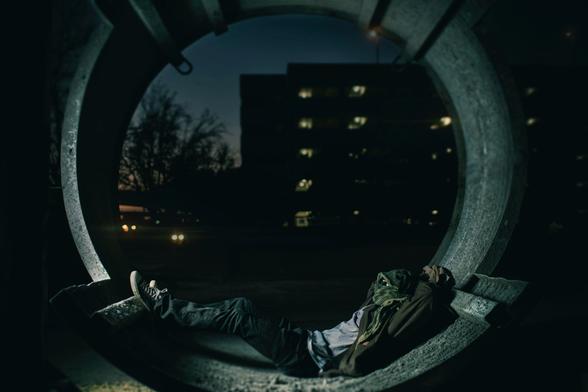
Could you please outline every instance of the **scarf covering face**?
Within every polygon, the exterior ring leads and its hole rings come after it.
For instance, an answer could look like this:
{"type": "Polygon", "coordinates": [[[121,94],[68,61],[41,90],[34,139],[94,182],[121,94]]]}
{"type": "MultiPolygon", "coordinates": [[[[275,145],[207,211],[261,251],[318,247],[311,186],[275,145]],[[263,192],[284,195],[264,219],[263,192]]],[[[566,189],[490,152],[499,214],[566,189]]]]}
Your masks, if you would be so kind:
{"type": "Polygon", "coordinates": [[[358,343],[362,343],[368,340],[382,328],[387,315],[398,308],[401,304],[409,298],[414,285],[414,281],[412,273],[405,269],[395,269],[390,271],[378,273],[376,281],[374,283],[374,288],[372,296],[372,302],[377,305],[372,318],[363,334],[358,339],[358,343]]]}

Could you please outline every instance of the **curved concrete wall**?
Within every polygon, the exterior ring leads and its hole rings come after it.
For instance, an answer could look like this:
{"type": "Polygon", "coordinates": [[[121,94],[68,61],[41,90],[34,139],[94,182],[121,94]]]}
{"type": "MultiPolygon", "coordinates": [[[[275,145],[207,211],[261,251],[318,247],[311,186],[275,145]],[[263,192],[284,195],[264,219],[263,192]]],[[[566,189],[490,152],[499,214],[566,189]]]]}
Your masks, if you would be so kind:
{"type": "MultiPolygon", "coordinates": [[[[454,271],[459,285],[473,272],[491,273],[498,262],[517,218],[524,182],[524,168],[517,105],[510,102],[511,92],[505,91],[502,74],[471,30],[468,23],[458,15],[447,27],[425,55],[423,62],[439,86],[454,119],[460,170],[460,188],[450,229],[432,262],[444,265],[454,271]]],[[[84,263],[94,281],[110,278],[126,291],[128,269],[113,236],[117,230],[115,197],[118,165],[123,138],[133,111],[150,82],[167,62],[127,2],[114,2],[109,4],[118,8],[115,12],[104,11],[113,18],[97,30],[80,65],[69,97],[62,139],[62,173],[65,204],[74,239],[84,263]]],[[[224,19],[227,23],[258,16],[285,13],[304,13],[324,15],[358,21],[365,2],[336,0],[240,0],[226,5],[224,19]]],[[[211,20],[201,2],[195,0],[191,2],[158,2],[157,6],[163,20],[182,48],[218,26],[218,18],[211,20]]],[[[436,23],[435,14],[426,11],[437,2],[422,0],[395,0],[382,16],[381,24],[385,35],[406,47],[419,33],[416,29],[436,23]]],[[[392,374],[391,368],[376,373],[374,381],[382,390],[413,376],[392,374]]],[[[445,357],[436,357],[427,362],[430,367],[445,361],[445,357]]],[[[361,383],[349,381],[349,390],[361,389],[361,383]]],[[[417,374],[428,370],[420,366],[417,374]]],[[[468,332],[458,329],[457,335],[468,332]]]]}
{"type": "MultiPolygon", "coordinates": [[[[465,21],[457,17],[448,26],[425,56],[424,63],[443,90],[454,118],[460,163],[460,188],[452,223],[441,247],[432,261],[453,269],[459,284],[472,272],[490,273],[498,262],[516,218],[524,178],[520,147],[515,145],[520,127],[513,122],[512,107],[507,101],[501,80],[492,61],[465,21]]],[[[113,241],[114,231],[116,176],[121,145],[132,111],[149,83],[166,63],[130,8],[121,5],[112,29],[106,22],[97,32],[79,68],[69,99],[62,141],[64,192],[67,212],[77,246],[89,272],[94,280],[107,278],[113,272],[126,273],[119,250],[113,241]]],[[[310,13],[333,16],[357,21],[362,1],[298,1],[242,0],[234,13],[224,17],[229,23],[254,16],[285,13],[310,13]]],[[[162,3],[159,7],[164,20],[183,48],[213,28],[199,0],[191,3],[162,3]]],[[[396,0],[382,17],[383,33],[401,44],[409,42],[416,33],[416,26],[426,25],[428,1],[396,0]]]]}

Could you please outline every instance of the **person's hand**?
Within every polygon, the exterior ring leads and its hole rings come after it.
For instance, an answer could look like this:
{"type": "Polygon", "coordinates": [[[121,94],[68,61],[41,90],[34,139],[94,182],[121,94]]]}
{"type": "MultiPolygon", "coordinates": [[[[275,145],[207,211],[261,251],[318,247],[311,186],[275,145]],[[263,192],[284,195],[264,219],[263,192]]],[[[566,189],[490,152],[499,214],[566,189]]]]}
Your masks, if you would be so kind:
{"type": "Polygon", "coordinates": [[[435,284],[439,286],[445,286],[449,284],[453,285],[452,284],[453,278],[451,274],[448,270],[444,268],[439,266],[434,265],[432,266],[423,266],[421,276],[425,278],[429,282],[435,284]]]}

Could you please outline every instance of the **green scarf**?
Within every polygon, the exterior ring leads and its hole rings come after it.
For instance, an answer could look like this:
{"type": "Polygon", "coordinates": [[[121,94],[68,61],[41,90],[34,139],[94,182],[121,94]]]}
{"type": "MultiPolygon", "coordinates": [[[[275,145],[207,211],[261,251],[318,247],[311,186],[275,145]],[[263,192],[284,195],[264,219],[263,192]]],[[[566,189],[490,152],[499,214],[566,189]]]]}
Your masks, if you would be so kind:
{"type": "Polygon", "coordinates": [[[377,306],[373,314],[372,319],[364,332],[358,339],[358,344],[368,340],[382,328],[387,315],[392,311],[397,309],[403,302],[409,298],[414,282],[414,280],[411,272],[405,269],[395,269],[390,271],[378,273],[374,286],[372,296],[372,302],[377,306]]]}

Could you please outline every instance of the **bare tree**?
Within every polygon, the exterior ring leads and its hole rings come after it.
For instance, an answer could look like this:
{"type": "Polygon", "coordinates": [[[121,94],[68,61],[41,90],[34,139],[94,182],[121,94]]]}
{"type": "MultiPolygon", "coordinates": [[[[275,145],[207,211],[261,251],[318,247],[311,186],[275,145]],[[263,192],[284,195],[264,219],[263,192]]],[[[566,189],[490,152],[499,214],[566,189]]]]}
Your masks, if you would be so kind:
{"type": "Polygon", "coordinates": [[[119,188],[144,191],[151,190],[181,179],[186,179],[200,172],[216,172],[233,167],[235,162],[234,155],[221,137],[227,132],[226,126],[219,119],[217,115],[206,109],[196,118],[189,115],[185,106],[177,102],[176,94],[160,84],[155,84],[148,91],[142,100],[134,121],[129,128],[123,147],[119,175],[119,188]]]}

